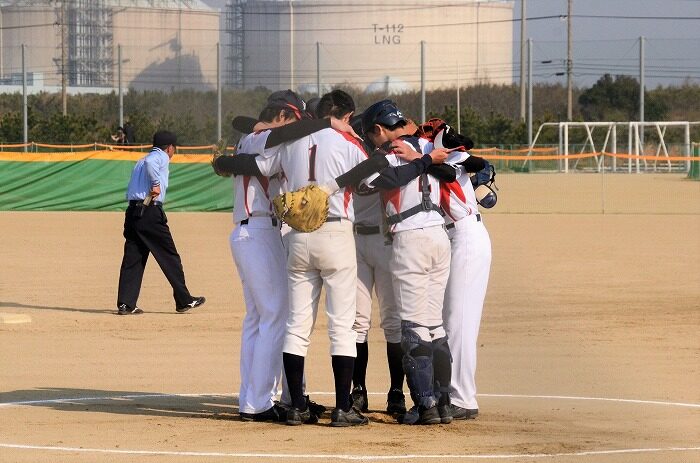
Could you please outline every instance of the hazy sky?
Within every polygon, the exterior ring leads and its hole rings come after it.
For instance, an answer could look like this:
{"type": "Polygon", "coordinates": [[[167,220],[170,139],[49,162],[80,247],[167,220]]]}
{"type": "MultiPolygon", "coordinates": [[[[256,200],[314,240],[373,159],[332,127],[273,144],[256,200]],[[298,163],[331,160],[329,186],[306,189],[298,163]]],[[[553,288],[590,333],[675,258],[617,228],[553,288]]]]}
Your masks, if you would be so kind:
{"type": "MultiPolygon", "coordinates": [[[[604,73],[633,75],[639,77],[639,36],[645,36],[646,83],[648,87],[680,84],[689,76],[694,83],[700,83],[700,0],[573,0],[572,17],[574,76],[577,85],[590,86],[604,73]],[[652,17],[658,19],[582,18],[575,15],[652,17]],[[695,18],[691,19],[660,19],[664,17],[695,18]]],[[[565,77],[552,77],[553,73],[565,71],[567,36],[567,20],[555,19],[534,20],[537,16],[566,15],[568,0],[526,0],[526,18],[534,18],[527,23],[527,35],[533,39],[533,72],[538,80],[560,81],[565,83],[565,77]],[[552,64],[541,64],[540,61],[552,59],[552,64]]],[[[515,0],[514,17],[521,18],[521,0],[515,0]]],[[[520,41],[520,25],[517,21],[514,25],[514,40],[520,41]]],[[[514,61],[519,62],[519,43],[514,50],[514,61]]],[[[516,64],[516,81],[519,76],[519,64],[516,64]]]]}

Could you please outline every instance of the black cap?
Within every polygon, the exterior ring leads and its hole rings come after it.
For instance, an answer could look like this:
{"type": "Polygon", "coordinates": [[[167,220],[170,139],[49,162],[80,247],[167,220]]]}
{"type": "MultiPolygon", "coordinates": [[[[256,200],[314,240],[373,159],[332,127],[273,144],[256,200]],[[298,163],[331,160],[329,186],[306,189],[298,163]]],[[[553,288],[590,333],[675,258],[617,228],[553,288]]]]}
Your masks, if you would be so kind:
{"type": "Polygon", "coordinates": [[[388,127],[390,127],[402,121],[406,121],[402,113],[398,108],[396,104],[391,100],[386,99],[373,104],[363,112],[362,119],[362,124],[363,132],[366,133],[372,130],[375,124],[379,124],[388,127]]]}
{"type": "Polygon", "coordinates": [[[268,98],[266,107],[270,108],[291,109],[296,115],[298,119],[309,119],[310,115],[306,111],[306,102],[291,90],[284,90],[272,93],[268,98]]]}
{"type": "Polygon", "coordinates": [[[306,102],[306,112],[310,114],[313,118],[318,118],[317,109],[321,100],[321,98],[315,97],[310,99],[306,102]]]}
{"type": "Polygon", "coordinates": [[[153,146],[157,147],[161,147],[170,145],[177,146],[177,138],[175,134],[169,131],[164,130],[160,130],[155,133],[153,137],[153,146]]]}

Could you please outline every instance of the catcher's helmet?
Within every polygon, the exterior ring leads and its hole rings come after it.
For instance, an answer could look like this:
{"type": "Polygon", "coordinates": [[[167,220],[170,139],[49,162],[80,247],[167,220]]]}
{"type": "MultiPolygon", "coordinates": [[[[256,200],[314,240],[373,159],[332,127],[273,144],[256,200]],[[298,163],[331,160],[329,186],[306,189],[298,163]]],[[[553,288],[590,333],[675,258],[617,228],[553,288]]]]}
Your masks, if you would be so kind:
{"type": "Polygon", "coordinates": [[[306,110],[306,102],[294,92],[290,90],[283,90],[281,91],[273,92],[268,98],[266,107],[271,108],[288,109],[294,112],[298,120],[299,119],[310,119],[311,115],[306,110]]]}
{"type": "Polygon", "coordinates": [[[372,130],[375,124],[379,124],[387,127],[391,127],[400,122],[406,120],[402,113],[393,101],[386,99],[373,104],[364,111],[362,117],[362,124],[363,132],[366,133],[372,130]]]}

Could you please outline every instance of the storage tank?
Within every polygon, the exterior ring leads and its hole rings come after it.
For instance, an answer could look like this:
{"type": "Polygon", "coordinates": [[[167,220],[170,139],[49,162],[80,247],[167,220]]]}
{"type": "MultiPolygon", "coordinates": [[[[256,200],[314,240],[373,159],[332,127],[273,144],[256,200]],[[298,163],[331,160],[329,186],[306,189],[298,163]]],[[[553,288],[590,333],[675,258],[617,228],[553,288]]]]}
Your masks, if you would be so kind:
{"type": "Polygon", "coordinates": [[[1,0],[0,5],[0,77],[5,80],[21,72],[21,44],[26,46],[26,68],[28,72],[43,73],[45,87],[60,86],[64,68],[68,86],[84,88],[113,87],[117,85],[118,45],[122,47],[122,86],[140,89],[212,89],[216,83],[216,45],[219,41],[219,13],[198,0],[69,0],[62,2],[47,0],[1,0]]]}
{"type": "Polygon", "coordinates": [[[416,90],[421,86],[421,42],[424,42],[426,89],[454,86],[459,78],[462,86],[483,82],[499,84],[512,82],[512,39],[513,1],[461,0],[385,1],[310,0],[231,0],[227,5],[230,54],[229,83],[243,88],[266,87],[272,90],[289,88],[305,90],[347,84],[364,89],[372,83],[392,81],[401,82],[416,90]]]}

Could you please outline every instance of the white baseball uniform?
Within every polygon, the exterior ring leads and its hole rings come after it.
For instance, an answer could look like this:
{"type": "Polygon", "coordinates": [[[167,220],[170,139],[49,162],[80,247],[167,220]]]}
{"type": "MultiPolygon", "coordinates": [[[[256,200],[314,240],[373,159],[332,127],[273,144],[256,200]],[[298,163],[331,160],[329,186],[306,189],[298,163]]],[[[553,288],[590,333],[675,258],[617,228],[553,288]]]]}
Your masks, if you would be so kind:
{"type": "MultiPolygon", "coordinates": [[[[430,342],[445,336],[442,317],[444,294],[449,274],[450,260],[450,247],[448,238],[444,228],[444,220],[440,213],[434,210],[419,212],[397,223],[390,225],[390,230],[393,235],[393,250],[390,268],[392,273],[395,299],[398,306],[401,320],[412,322],[420,326],[414,330],[424,342],[430,342]]],[[[422,182],[427,180],[430,193],[430,199],[433,204],[439,204],[440,186],[439,181],[430,175],[423,174],[402,187],[387,191],[382,193],[386,216],[390,219],[394,215],[405,212],[421,203],[423,199],[422,182]]],[[[418,139],[422,153],[430,153],[433,149],[433,144],[425,139],[418,139]]],[[[395,155],[387,155],[390,165],[399,166],[408,163],[395,155]]],[[[404,140],[412,149],[416,148],[404,140]]]]}
{"type": "MultiPolygon", "coordinates": [[[[329,220],[319,229],[308,234],[291,230],[286,237],[288,245],[288,256],[287,263],[290,309],[283,351],[292,355],[306,356],[317,312],[321,289],[325,283],[327,314],[331,356],[356,357],[356,334],[352,329],[356,312],[357,263],[352,227],[354,216],[353,201],[351,188],[341,188],[329,197],[329,220]]],[[[283,171],[287,180],[287,190],[295,190],[312,183],[327,184],[368,157],[360,143],[351,136],[332,129],[325,129],[285,145],[281,151],[272,156],[259,156],[256,161],[261,172],[268,175],[283,171]]]]}
{"type": "MultiPolygon", "coordinates": [[[[239,410],[243,413],[260,413],[273,406],[273,398],[277,392],[282,370],[282,343],[288,311],[288,298],[285,290],[287,281],[286,256],[281,240],[280,231],[273,213],[269,190],[279,188],[274,186],[275,179],[239,175],[234,178],[234,207],[233,214],[236,225],[230,236],[230,247],[242,283],[247,313],[243,319],[240,367],[241,381],[239,401],[239,410]]],[[[269,130],[244,136],[239,143],[236,151],[241,153],[273,155],[280,147],[264,149],[269,130]]]]}
{"type": "Polygon", "coordinates": [[[378,193],[360,195],[355,192],[354,197],[355,223],[353,228],[355,235],[355,242],[357,258],[357,313],[353,328],[357,333],[357,343],[366,343],[371,325],[372,292],[373,288],[376,292],[380,311],[380,325],[384,332],[385,340],[391,343],[401,343],[401,320],[394,298],[391,272],[389,268],[392,252],[392,247],[382,232],[382,214],[380,197],[378,193]]]}
{"type": "MultiPolygon", "coordinates": [[[[450,396],[453,404],[466,409],[478,409],[475,379],[477,356],[477,340],[484,301],[488,282],[491,260],[491,245],[488,233],[483,223],[469,175],[461,167],[454,182],[441,184],[441,205],[446,214],[447,231],[450,239],[452,255],[450,273],[444,300],[444,319],[450,350],[453,358],[450,396]]],[[[448,158],[448,162],[461,162],[469,155],[464,152],[452,152],[448,158]]]]}

